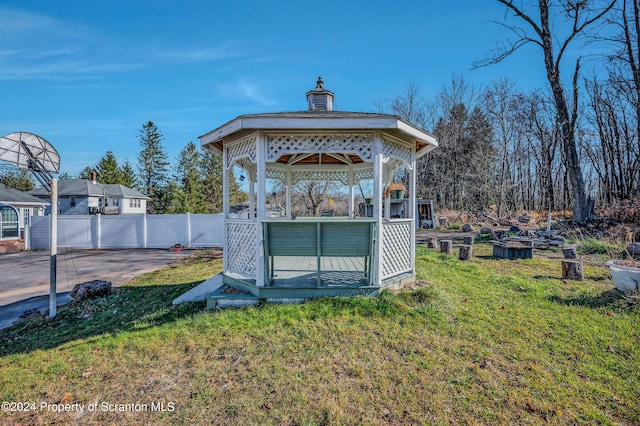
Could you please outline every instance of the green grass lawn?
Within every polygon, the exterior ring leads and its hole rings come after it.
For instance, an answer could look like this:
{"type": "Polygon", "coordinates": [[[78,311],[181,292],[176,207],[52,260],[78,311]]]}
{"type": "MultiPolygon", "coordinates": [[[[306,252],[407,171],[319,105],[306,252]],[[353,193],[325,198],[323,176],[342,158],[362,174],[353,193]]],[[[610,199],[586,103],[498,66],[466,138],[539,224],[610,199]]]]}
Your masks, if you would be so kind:
{"type": "Polygon", "coordinates": [[[340,298],[316,300],[300,305],[269,305],[233,310],[203,311],[204,303],[171,307],[173,298],[221,270],[221,260],[207,253],[157,272],[138,277],[106,299],[61,308],[55,320],[36,316],[0,332],[0,400],[32,403],[25,412],[0,412],[0,424],[263,424],[306,425],[331,424],[640,424],[640,307],[636,299],[615,292],[602,257],[585,257],[585,282],[561,281],[560,253],[536,253],[533,260],[491,260],[489,245],[477,244],[473,261],[465,262],[419,246],[417,250],[417,270],[421,285],[401,293],[386,293],[374,298],[340,298]],[[85,412],[53,412],[59,402],[85,412]]]}

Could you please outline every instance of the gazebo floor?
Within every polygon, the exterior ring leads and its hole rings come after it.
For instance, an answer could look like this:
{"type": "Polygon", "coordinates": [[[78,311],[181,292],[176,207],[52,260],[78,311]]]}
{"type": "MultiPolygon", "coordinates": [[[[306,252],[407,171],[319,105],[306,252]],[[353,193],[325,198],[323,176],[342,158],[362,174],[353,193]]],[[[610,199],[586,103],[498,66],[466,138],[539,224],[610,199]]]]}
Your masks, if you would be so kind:
{"type": "MultiPolygon", "coordinates": [[[[364,258],[358,257],[322,257],[320,267],[320,287],[358,287],[367,286],[364,258]]],[[[274,271],[272,280],[269,287],[317,287],[317,257],[284,256],[274,257],[274,271]]]]}
{"type": "Polygon", "coordinates": [[[274,259],[274,277],[268,286],[257,286],[255,280],[230,272],[223,273],[224,283],[237,289],[251,294],[222,294],[218,292],[207,296],[207,307],[211,308],[222,305],[217,301],[229,299],[237,301],[243,300],[252,304],[259,300],[274,301],[301,301],[306,299],[320,297],[353,296],[357,295],[370,296],[377,294],[384,288],[398,288],[407,283],[415,281],[415,275],[410,273],[404,273],[384,280],[381,286],[369,285],[364,273],[366,260],[362,257],[325,257],[321,258],[320,284],[318,286],[316,257],[280,256],[274,259]]]}

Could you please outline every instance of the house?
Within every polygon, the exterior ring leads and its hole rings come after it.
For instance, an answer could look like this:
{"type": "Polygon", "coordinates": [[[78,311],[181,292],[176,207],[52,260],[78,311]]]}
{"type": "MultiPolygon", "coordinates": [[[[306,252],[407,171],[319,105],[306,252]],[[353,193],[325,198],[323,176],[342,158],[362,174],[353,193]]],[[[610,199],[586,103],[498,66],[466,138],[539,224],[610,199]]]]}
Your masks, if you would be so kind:
{"type": "Polygon", "coordinates": [[[41,216],[45,214],[45,207],[49,203],[26,192],[11,188],[9,188],[2,184],[0,184],[0,204],[3,204],[11,206],[16,209],[18,217],[17,218],[19,234],[17,235],[22,238],[24,237],[24,225],[29,223],[29,217],[34,216],[41,216]]]}
{"type": "MultiPolygon", "coordinates": [[[[116,214],[146,213],[146,205],[149,198],[136,190],[117,184],[101,184],[94,180],[80,179],[58,180],[59,213],[67,215],[108,214],[118,215],[116,214]]],[[[44,200],[50,201],[50,194],[43,188],[38,188],[31,192],[34,196],[44,200]]]]}

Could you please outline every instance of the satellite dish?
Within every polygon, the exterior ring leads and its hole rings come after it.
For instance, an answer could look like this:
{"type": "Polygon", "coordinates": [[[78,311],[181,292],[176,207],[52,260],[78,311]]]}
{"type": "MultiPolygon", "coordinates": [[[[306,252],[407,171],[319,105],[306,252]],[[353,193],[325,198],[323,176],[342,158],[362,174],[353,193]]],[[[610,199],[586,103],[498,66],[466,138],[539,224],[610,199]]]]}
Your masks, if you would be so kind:
{"type": "Polygon", "coordinates": [[[60,164],[60,156],[53,146],[43,138],[34,134],[26,132],[14,132],[6,135],[0,138],[0,160],[10,163],[21,169],[31,170],[40,183],[44,186],[48,188],[51,178],[51,173],[58,173],[60,164]]]}
{"type": "Polygon", "coordinates": [[[43,138],[32,133],[24,132],[14,132],[6,135],[0,138],[0,160],[8,162],[22,169],[33,169],[32,161],[39,161],[42,171],[52,173],[58,173],[60,164],[60,156],[53,146],[43,138]]]}

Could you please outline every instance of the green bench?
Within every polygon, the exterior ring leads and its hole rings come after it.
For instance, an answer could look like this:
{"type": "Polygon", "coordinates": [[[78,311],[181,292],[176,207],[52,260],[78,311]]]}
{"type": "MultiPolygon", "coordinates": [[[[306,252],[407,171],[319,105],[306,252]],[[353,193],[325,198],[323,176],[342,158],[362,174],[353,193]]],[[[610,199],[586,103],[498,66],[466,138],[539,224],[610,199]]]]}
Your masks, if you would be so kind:
{"type": "Polygon", "coordinates": [[[264,249],[265,259],[265,282],[271,283],[274,277],[274,256],[300,256],[317,258],[317,285],[321,286],[321,257],[364,257],[364,274],[368,286],[371,281],[371,261],[374,247],[375,223],[368,221],[315,221],[301,220],[299,221],[283,221],[263,222],[264,249]]]}

